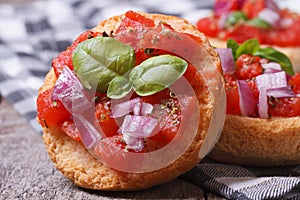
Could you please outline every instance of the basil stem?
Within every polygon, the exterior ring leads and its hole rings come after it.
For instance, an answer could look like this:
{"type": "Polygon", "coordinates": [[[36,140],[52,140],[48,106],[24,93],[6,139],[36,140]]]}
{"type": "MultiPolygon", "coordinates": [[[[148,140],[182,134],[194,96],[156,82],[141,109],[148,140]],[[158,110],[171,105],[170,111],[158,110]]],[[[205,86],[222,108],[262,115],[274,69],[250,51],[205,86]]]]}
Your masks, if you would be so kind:
{"type": "Polygon", "coordinates": [[[109,84],[115,77],[124,75],[126,73],[134,67],[135,59],[134,51],[132,47],[128,45],[124,44],[113,38],[109,37],[103,37],[99,36],[94,38],[87,40],[79,44],[75,50],[73,57],[73,62],[74,70],[77,76],[84,86],[88,89],[96,88],[99,91],[106,92],[108,88],[109,84]]]}

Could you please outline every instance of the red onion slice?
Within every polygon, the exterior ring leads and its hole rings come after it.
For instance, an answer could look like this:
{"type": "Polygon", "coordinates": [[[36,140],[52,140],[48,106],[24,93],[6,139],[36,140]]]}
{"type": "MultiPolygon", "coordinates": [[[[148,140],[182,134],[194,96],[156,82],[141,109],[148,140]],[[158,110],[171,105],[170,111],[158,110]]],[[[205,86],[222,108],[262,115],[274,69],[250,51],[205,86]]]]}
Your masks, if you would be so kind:
{"type": "Polygon", "coordinates": [[[217,48],[216,51],[218,52],[221,62],[221,66],[224,73],[232,75],[235,71],[235,64],[231,48],[217,48]]]}
{"type": "Polygon", "coordinates": [[[222,30],[225,26],[226,22],[228,18],[231,13],[232,12],[225,11],[227,12],[222,13],[219,20],[218,24],[218,28],[222,30]]]}
{"type": "Polygon", "coordinates": [[[123,138],[124,140],[127,145],[136,152],[139,152],[143,150],[144,146],[144,139],[142,138],[138,138],[130,136],[131,135],[125,135],[124,133],[123,138]]]}
{"type": "Polygon", "coordinates": [[[215,11],[216,15],[218,15],[222,14],[224,12],[232,10],[232,8],[235,8],[234,4],[237,3],[237,5],[238,5],[236,9],[238,9],[242,8],[242,6],[245,0],[234,0],[236,1],[228,0],[230,1],[226,0],[217,0],[214,5],[214,13],[215,11]]]}
{"type": "Polygon", "coordinates": [[[269,117],[268,112],[267,93],[265,88],[261,88],[259,91],[259,95],[258,108],[259,117],[263,119],[267,119],[269,117]]]}
{"type": "Polygon", "coordinates": [[[143,102],[138,102],[140,103],[136,103],[133,109],[133,111],[134,115],[145,116],[149,114],[151,114],[151,113],[153,110],[153,106],[151,104],[143,102]]]}
{"type": "Polygon", "coordinates": [[[269,89],[267,91],[267,96],[271,96],[275,98],[284,98],[288,97],[288,98],[297,96],[295,94],[290,88],[286,87],[285,88],[281,88],[269,89]]]}
{"type": "Polygon", "coordinates": [[[263,67],[264,71],[264,73],[272,73],[281,72],[282,70],[281,65],[279,63],[273,62],[269,62],[271,63],[262,63],[261,66],[263,67]]]}
{"type": "Polygon", "coordinates": [[[256,82],[258,89],[263,88],[269,89],[280,88],[286,87],[288,86],[287,82],[286,73],[283,71],[280,72],[267,74],[263,74],[256,77],[256,82]]]}
{"type": "Polygon", "coordinates": [[[240,100],[239,103],[241,111],[241,114],[244,116],[249,116],[254,110],[256,106],[257,102],[253,93],[246,80],[238,80],[238,91],[240,100]]]}
{"type": "Polygon", "coordinates": [[[72,114],[72,111],[83,112],[88,108],[92,106],[89,102],[89,101],[83,91],[83,87],[81,83],[74,74],[68,67],[65,67],[55,83],[54,89],[52,95],[52,99],[55,100],[60,100],[68,111],[72,114]]]}
{"type": "Polygon", "coordinates": [[[132,99],[128,101],[120,103],[112,107],[112,117],[115,118],[121,117],[126,115],[133,111],[133,107],[134,108],[136,104],[140,102],[140,98],[135,98],[133,99],[132,99]]]}
{"type": "Polygon", "coordinates": [[[99,131],[98,131],[87,117],[81,114],[73,114],[73,118],[76,125],[76,126],[80,132],[80,136],[81,140],[86,148],[89,149],[93,148],[99,141],[102,137],[99,131]]]}
{"type": "Polygon", "coordinates": [[[133,137],[140,138],[146,138],[151,136],[154,130],[158,123],[158,120],[154,118],[147,116],[140,116],[130,115],[126,115],[121,128],[121,131],[123,135],[129,135],[133,137]]]}
{"type": "Polygon", "coordinates": [[[269,117],[268,112],[268,105],[267,100],[268,102],[267,94],[267,90],[272,89],[284,88],[288,87],[287,82],[286,73],[283,71],[281,72],[267,74],[263,74],[256,77],[256,81],[257,87],[259,91],[259,96],[258,109],[260,118],[267,118],[269,117]]]}
{"type": "Polygon", "coordinates": [[[266,22],[272,26],[277,26],[279,23],[280,17],[279,13],[278,13],[273,10],[269,8],[266,8],[264,9],[258,13],[258,17],[266,22]]]}

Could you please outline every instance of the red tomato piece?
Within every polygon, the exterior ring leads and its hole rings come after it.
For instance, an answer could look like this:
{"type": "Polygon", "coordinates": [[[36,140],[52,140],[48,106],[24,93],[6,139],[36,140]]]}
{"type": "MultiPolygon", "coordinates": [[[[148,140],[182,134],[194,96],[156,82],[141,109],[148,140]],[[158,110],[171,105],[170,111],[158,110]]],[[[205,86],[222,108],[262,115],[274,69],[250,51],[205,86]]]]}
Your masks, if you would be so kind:
{"type": "Polygon", "coordinates": [[[295,94],[300,94],[300,73],[296,73],[289,81],[289,85],[290,85],[292,89],[295,94]]]}
{"type": "Polygon", "coordinates": [[[226,114],[236,115],[240,115],[241,113],[239,102],[240,98],[239,97],[237,83],[235,78],[229,75],[225,74],[224,75],[225,80],[226,98],[227,103],[226,110],[226,114]]]}
{"type": "Polygon", "coordinates": [[[155,25],[154,21],[136,12],[132,11],[128,11],[125,13],[125,17],[122,21],[120,25],[116,31],[116,34],[129,29],[134,29],[148,27],[155,27],[155,25]]]}
{"type": "Polygon", "coordinates": [[[81,141],[79,130],[77,128],[73,120],[69,119],[71,120],[68,120],[60,124],[61,129],[69,136],[73,139],[77,141],[81,141]]]}
{"type": "Polygon", "coordinates": [[[60,101],[58,100],[55,101],[51,99],[53,88],[45,91],[40,94],[39,95],[37,99],[37,114],[42,126],[49,126],[58,124],[70,119],[71,115],[66,109],[60,101]]]}
{"type": "Polygon", "coordinates": [[[199,20],[196,25],[199,31],[204,33],[206,36],[211,37],[217,37],[220,31],[218,25],[218,21],[216,17],[208,17],[199,20]]]}
{"type": "Polygon", "coordinates": [[[101,102],[96,105],[95,116],[96,120],[106,137],[109,137],[117,134],[119,127],[116,122],[114,118],[111,117],[111,111],[109,107],[107,106],[108,104],[110,102],[101,102]],[[106,103],[107,105],[105,105],[106,103]]]}
{"type": "Polygon", "coordinates": [[[257,16],[259,12],[265,8],[266,8],[266,0],[246,0],[243,5],[242,10],[248,17],[250,19],[251,19],[257,16]]]}
{"type": "Polygon", "coordinates": [[[176,135],[177,134],[182,121],[182,117],[189,117],[194,110],[195,103],[196,101],[196,97],[189,97],[185,96],[187,97],[181,97],[181,99],[175,98],[170,98],[162,99],[161,102],[160,107],[155,110],[154,111],[153,115],[158,118],[160,125],[160,130],[158,133],[148,139],[158,142],[155,144],[159,146],[164,146],[170,142],[176,135]],[[183,116],[183,112],[184,114],[186,116],[183,116]],[[181,104],[180,103],[179,101],[181,101],[181,104]]]}
{"type": "Polygon", "coordinates": [[[299,116],[300,114],[300,98],[277,98],[269,97],[269,102],[268,100],[269,108],[269,114],[272,116],[288,117],[292,117],[299,116]]]}
{"type": "Polygon", "coordinates": [[[237,59],[236,64],[237,68],[235,74],[236,72],[236,78],[242,80],[252,79],[253,78],[263,73],[263,69],[260,62],[258,62],[262,59],[258,56],[255,56],[243,54],[237,59]]]}
{"type": "Polygon", "coordinates": [[[233,29],[226,32],[223,39],[225,40],[232,39],[239,43],[242,43],[247,40],[250,39],[256,38],[261,44],[264,44],[266,40],[266,38],[268,34],[267,30],[260,29],[256,27],[248,25],[237,25],[239,26],[235,26],[233,29]]]}

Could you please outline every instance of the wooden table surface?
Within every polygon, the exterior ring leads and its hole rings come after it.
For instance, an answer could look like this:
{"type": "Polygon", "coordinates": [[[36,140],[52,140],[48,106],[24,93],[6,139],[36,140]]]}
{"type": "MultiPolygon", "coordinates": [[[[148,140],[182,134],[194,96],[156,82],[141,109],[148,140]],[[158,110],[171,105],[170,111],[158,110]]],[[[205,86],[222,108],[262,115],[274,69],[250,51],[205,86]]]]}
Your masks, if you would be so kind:
{"type": "Polygon", "coordinates": [[[0,199],[67,199],[86,199],[90,200],[97,199],[224,199],[206,192],[202,189],[179,178],[171,182],[142,191],[132,192],[118,192],[96,191],[80,188],[67,179],[63,177],[61,173],[56,169],[50,160],[44,147],[40,134],[35,132],[25,119],[17,113],[5,99],[2,99],[0,106],[0,156],[1,160],[0,165],[0,199]]]}

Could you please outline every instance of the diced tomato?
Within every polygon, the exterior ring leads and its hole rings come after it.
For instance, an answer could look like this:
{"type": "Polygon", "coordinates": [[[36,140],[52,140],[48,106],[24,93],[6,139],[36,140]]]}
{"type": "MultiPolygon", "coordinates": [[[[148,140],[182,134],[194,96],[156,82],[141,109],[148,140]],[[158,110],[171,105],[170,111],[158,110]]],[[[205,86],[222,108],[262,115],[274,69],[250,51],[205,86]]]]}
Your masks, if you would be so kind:
{"type": "Polygon", "coordinates": [[[267,38],[268,33],[266,30],[257,28],[257,27],[252,26],[248,25],[241,25],[243,24],[235,26],[233,29],[228,30],[224,35],[224,40],[232,39],[239,43],[242,43],[247,40],[250,39],[256,38],[261,44],[264,44],[265,38],[266,36],[267,38]]]}
{"type": "Polygon", "coordinates": [[[300,94],[300,73],[296,73],[295,75],[290,78],[288,82],[291,87],[291,88],[295,94],[300,94]]]}
{"type": "Polygon", "coordinates": [[[239,104],[240,97],[239,99],[238,88],[237,83],[235,78],[229,75],[225,74],[224,75],[225,80],[226,98],[227,105],[226,110],[226,114],[236,115],[240,115],[241,113],[241,112],[239,104]]]}
{"type": "Polygon", "coordinates": [[[300,31],[300,18],[296,19],[298,20],[293,19],[293,23],[287,27],[283,29],[275,29],[269,32],[266,43],[283,47],[294,46],[300,47],[300,39],[299,35],[300,31]]]}
{"type": "Polygon", "coordinates": [[[147,27],[155,27],[155,25],[154,21],[136,12],[132,11],[128,11],[125,13],[125,17],[122,21],[120,25],[116,31],[116,34],[129,29],[135,29],[147,27]]]}
{"type": "Polygon", "coordinates": [[[158,133],[148,139],[155,141],[156,141],[158,146],[164,146],[174,139],[173,138],[176,136],[177,132],[178,134],[179,127],[183,125],[182,123],[183,117],[187,118],[192,115],[192,112],[194,112],[194,108],[196,101],[196,97],[189,97],[187,96],[183,97],[179,98],[181,99],[176,98],[172,98],[162,99],[161,102],[160,107],[155,109],[153,115],[158,118],[160,125],[159,125],[161,129],[158,133]]]}
{"type": "Polygon", "coordinates": [[[39,95],[37,99],[37,114],[40,122],[42,126],[46,126],[56,125],[63,122],[67,120],[71,117],[71,114],[70,114],[59,100],[55,100],[55,101],[51,99],[53,88],[47,90],[40,94],[39,95]]]}
{"type": "Polygon", "coordinates": [[[77,141],[81,141],[79,130],[77,128],[73,120],[71,119],[68,120],[60,124],[61,129],[69,136],[73,139],[77,141]]]}
{"type": "Polygon", "coordinates": [[[265,8],[266,8],[266,0],[246,0],[243,5],[242,10],[248,17],[250,19],[251,19],[257,16],[259,12],[265,8]]]}
{"type": "Polygon", "coordinates": [[[258,56],[255,56],[243,54],[237,59],[236,64],[237,68],[236,69],[236,78],[242,80],[252,79],[253,78],[263,73],[263,69],[260,62],[258,62],[262,59],[258,56]]]}
{"type": "Polygon", "coordinates": [[[114,118],[111,117],[111,111],[109,107],[108,108],[109,103],[108,105],[109,102],[100,102],[96,105],[95,112],[95,117],[99,125],[106,137],[109,137],[117,134],[119,127],[114,118]]]}
{"type": "Polygon", "coordinates": [[[199,20],[196,25],[199,31],[204,33],[206,36],[211,37],[217,37],[220,31],[218,25],[218,18],[216,17],[208,17],[199,20]]]}
{"type": "Polygon", "coordinates": [[[299,116],[300,114],[300,98],[277,98],[269,97],[269,102],[268,100],[269,106],[269,114],[272,116],[288,117],[292,117],[299,116]]]}
{"type": "Polygon", "coordinates": [[[80,34],[72,44],[71,46],[67,47],[67,49],[61,53],[55,58],[54,58],[52,62],[52,66],[57,77],[59,76],[65,66],[68,66],[72,71],[73,69],[72,56],[74,51],[78,45],[81,42],[86,40],[97,36],[101,34],[102,33],[97,32],[93,32],[89,30],[90,31],[86,31],[80,34]]]}

